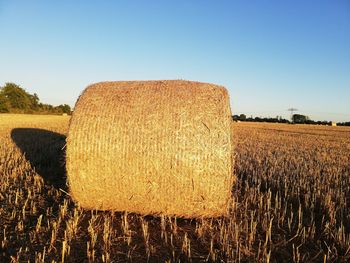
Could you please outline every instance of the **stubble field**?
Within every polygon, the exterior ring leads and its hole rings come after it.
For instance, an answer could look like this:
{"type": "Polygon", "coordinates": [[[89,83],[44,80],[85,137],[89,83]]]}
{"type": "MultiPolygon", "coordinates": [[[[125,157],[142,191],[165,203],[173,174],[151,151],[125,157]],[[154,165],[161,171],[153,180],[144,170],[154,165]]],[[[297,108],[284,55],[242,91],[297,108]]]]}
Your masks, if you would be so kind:
{"type": "Polygon", "coordinates": [[[84,210],[71,200],[66,182],[64,163],[65,141],[69,120],[69,116],[43,116],[3,114],[0,118],[0,262],[185,262],[350,262],[350,128],[317,126],[250,123],[233,123],[235,135],[235,172],[238,180],[232,191],[235,201],[228,218],[187,220],[168,216],[152,217],[129,213],[90,211],[84,210]]]}

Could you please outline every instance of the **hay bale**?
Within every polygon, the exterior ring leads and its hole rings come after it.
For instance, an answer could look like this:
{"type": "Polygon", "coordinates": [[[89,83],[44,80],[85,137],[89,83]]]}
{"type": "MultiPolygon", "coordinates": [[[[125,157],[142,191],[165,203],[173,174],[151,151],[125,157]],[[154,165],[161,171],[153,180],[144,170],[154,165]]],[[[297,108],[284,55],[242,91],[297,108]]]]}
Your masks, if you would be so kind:
{"type": "Polygon", "coordinates": [[[90,209],[125,211],[147,214],[161,214],[176,215],[181,217],[218,216],[227,214],[230,201],[233,178],[231,116],[228,94],[224,87],[211,84],[178,80],[171,81],[145,81],[103,82],[89,86],[78,99],[70,124],[67,142],[66,162],[68,180],[72,196],[82,207],[90,209]]]}

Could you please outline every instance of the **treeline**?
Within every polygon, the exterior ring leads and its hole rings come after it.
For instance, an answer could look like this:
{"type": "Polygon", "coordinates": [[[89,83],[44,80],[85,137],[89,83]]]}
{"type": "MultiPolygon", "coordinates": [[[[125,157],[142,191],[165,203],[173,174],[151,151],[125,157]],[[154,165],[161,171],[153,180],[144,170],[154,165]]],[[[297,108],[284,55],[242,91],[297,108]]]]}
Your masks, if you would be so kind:
{"type": "MultiPolygon", "coordinates": [[[[286,123],[303,124],[327,125],[332,125],[332,121],[317,121],[311,120],[308,116],[299,114],[293,114],[292,119],[292,121],[285,119],[280,116],[274,117],[276,118],[256,117],[248,117],[247,118],[245,114],[242,114],[238,115],[233,115],[232,118],[235,121],[259,122],[282,123],[286,123]]],[[[350,122],[340,122],[336,124],[338,125],[336,126],[350,126],[350,122]]]]}
{"type": "Polygon", "coordinates": [[[256,122],[262,122],[279,123],[290,123],[290,121],[281,117],[282,116],[276,116],[275,118],[265,117],[251,117],[253,116],[248,117],[247,118],[245,114],[242,114],[238,115],[233,115],[232,118],[235,121],[239,121],[256,122]]]}
{"type": "Polygon", "coordinates": [[[49,104],[41,103],[37,94],[31,94],[26,91],[18,85],[14,83],[7,83],[2,87],[0,87],[0,113],[25,113],[48,114],[71,114],[71,109],[69,105],[65,104],[54,106],[49,104]]]}
{"type": "Polygon", "coordinates": [[[350,122],[341,122],[336,124],[339,126],[350,126],[350,122]]]}

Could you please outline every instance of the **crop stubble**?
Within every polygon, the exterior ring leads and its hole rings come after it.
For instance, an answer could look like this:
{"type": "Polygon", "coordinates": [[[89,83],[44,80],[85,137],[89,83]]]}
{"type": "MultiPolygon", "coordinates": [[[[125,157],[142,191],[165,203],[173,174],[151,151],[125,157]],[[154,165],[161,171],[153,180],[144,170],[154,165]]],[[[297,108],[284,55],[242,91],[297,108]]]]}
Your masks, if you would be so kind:
{"type": "MultiPolygon", "coordinates": [[[[91,261],[155,261],[159,260],[171,262],[184,261],[233,261],[286,262],[307,262],[331,261],[346,262],[350,260],[350,128],[343,127],[308,126],[248,123],[234,123],[236,147],[236,159],[235,166],[237,182],[233,190],[235,200],[229,218],[186,220],[165,216],[151,217],[134,214],[88,211],[76,206],[70,197],[64,184],[57,184],[50,175],[54,169],[63,165],[64,141],[69,117],[58,116],[0,115],[0,262],[33,260],[39,262],[64,261],[68,262],[91,261]]],[[[64,180],[64,173],[56,175],[64,180]]]]}

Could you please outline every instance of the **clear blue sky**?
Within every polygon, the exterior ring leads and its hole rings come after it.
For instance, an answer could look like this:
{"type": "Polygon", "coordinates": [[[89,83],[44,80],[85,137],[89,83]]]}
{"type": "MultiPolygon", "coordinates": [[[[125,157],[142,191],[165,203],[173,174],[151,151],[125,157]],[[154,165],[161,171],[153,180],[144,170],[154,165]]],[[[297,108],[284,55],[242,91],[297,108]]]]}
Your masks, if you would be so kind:
{"type": "Polygon", "coordinates": [[[81,91],[90,83],[108,80],[162,79],[184,79],[215,83],[226,86],[230,92],[232,112],[256,116],[290,116],[286,109],[296,107],[300,112],[318,120],[350,121],[350,1],[209,1],[198,0],[168,1],[0,1],[0,86],[7,82],[15,82],[31,93],[37,92],[43,102],[55,104],[67,103],[73,105],[81,91]]]}

